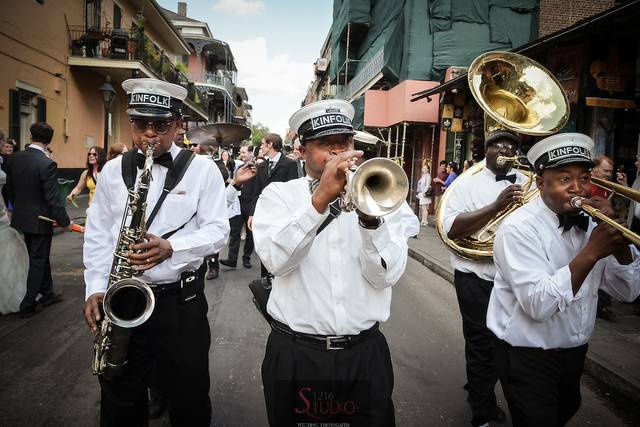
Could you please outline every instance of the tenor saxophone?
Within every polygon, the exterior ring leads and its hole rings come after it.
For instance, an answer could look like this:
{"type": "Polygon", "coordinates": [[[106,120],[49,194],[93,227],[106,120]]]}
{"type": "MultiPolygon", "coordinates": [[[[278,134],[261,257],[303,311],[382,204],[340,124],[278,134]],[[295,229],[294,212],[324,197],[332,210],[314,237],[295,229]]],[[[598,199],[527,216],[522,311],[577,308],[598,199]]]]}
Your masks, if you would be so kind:
{"type": "Polygon", "coordinates": [[[147,196],[152,177],[151,170],[155,145],[150,143],[147,147],[145,155],[145,163],[141,174],[138,179],[138,185],[128,191],[127,203],[121,224],[107,286],[102,305],[104,315],[94,342],[94,355],[92,363],[92,373],[110,379],[119,375],[126,365],[131,329],[145,322],[152,314],[155,304],[155,300],[152,290],[147,284],[137,277],[143,273],[133,269],[128,260],[129,245],[143,242],[146,230],[145,217],[147,196]]]}

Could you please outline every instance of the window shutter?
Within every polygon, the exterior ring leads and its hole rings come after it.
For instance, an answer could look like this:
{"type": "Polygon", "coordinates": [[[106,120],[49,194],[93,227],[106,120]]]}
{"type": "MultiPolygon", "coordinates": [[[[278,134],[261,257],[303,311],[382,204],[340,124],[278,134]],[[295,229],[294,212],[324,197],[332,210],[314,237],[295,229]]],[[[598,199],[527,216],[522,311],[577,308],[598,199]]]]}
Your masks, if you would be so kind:
{"type": "Polygon", "coordinates": [[[46,99],[38,96],[37,101],[37,121],[40,122],[46,122],[46,99]]]}
{"type": "Polygon", "coordinates": [[[14,89],[10,89],[10,100],[9,123],[9,137],[15,140],[17,144],[20,144],[20,94],[19,90],[14,89]]]}

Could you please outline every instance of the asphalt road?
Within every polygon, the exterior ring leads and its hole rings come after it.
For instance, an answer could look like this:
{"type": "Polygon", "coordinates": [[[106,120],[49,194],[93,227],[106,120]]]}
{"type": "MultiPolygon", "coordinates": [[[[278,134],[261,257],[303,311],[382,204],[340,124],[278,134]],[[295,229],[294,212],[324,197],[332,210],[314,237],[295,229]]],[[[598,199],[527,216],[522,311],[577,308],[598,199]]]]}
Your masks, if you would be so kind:
{"type": "MultiPolygon", "coordinates": [[[[47,308],[30,319],[20,319],[17,315],[0,316],[0,426],[98,426],[99,387],[89,368],[92,354],[92,339],[81,318],[81,308],[84,297],[81,256],[82,235],[66,233],[55,237],[52,258],[55,287],[64,291],[65,301],[47,308]]],[[[395,287],[390,319],[382,328],[389,342],[395,373],[394,401],[398,426],[469,426],[470,414],[462,387],[465,381],[463,342],[454,289],[451,285],[411,259],[405,275],[395,287]]],[[[261,384],[260,368],[269,329],[252,304],[247,283],[259,275],[259,266],[254,254],[254,268],[230,270],[223,267],[219,278],[207,283],[206,292],[210,307],[209,316],[212,332],[210,365],[214,426],[266,426],[266,419],[261,384]]],[[[583,382],[583,406],[570,425],[616,426],[640,424],[640,416],[626,406],[620,406],[586,377],[583,382]]],[[[169,426],[168,417],[152,422],[151,426],[169,426]]],[[[498,385],[500,404],[507,408],[498,385]]]]}

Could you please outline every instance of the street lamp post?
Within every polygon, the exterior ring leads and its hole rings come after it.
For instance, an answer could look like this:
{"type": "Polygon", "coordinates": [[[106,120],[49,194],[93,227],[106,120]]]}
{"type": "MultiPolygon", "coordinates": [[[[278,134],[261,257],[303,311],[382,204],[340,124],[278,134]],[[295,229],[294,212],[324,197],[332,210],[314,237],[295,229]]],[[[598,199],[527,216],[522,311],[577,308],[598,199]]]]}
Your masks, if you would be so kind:
{"type": "Polygon", "coordinates": [[[100,87],[100,91],[102,92],[104,104],[104,130],[103,147],[106,153],[108,150],[109,119],[110,109],[116,94],[116,92],[110,82],[110,77],[111,76],[107,75],[105,83],[100,87]]]}

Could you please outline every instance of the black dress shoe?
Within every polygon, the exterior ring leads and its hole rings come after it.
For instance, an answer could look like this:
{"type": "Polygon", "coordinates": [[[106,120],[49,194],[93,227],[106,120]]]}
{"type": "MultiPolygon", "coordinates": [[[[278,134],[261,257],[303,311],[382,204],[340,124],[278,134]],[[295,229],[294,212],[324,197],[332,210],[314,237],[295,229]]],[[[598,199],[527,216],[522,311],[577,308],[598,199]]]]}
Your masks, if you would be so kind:
{"type": "Polygon", "coordinates": [[[502,423],[506,421],[506,415],[504,411],[498,406],[496,406],[492,415],[491,416],[490,421],[493,421],[498,423],[502,423]]]}
{"type": "Polygon", "coordinates": [[[210,280],[218,278],[219,272],[217,269],[211,269],[207,272],[206,276],[206,280],[210,280]]]}
{"type": "Polygon", "coordinates": [[[62,301],[63,299],[62,295],[63,295],[62,291],[57,291],[42,297],[39,302],[45,307],[62,301]]]}
{"type": "Polygon", "coordinates": [[[156,419],[160,417],[165,411],[167,407],[167,398],[157,398],[151,397],[149,401],[149,419],[156,419]]]}
{"type": "Polygon", "coordinates": [[[246,268],[252,268],[252,266],[250,262],[251,261],[243,261],[243,266],[246,268]]]}
{"type": "Polygon", "coordinates": [[[219,262],[221,264],[230,268],[236,269],[235,268],[237,267],[237,263],[232,261],[228,259],[220,259],[219,262]]]}
{"type": "Polygon", "coordinates": [[[20,317],[23,318],[29,318],[33,316],[37,313],[37,309],[36,311],[37,306],[33,306],[33,307],[26,309],[21,309],[19,313],[20,317]]]}

